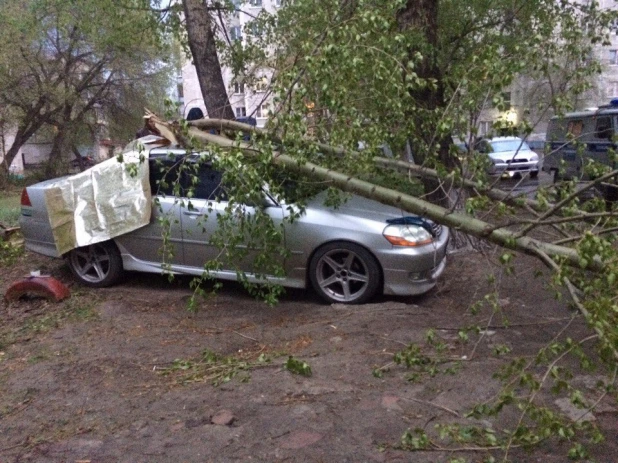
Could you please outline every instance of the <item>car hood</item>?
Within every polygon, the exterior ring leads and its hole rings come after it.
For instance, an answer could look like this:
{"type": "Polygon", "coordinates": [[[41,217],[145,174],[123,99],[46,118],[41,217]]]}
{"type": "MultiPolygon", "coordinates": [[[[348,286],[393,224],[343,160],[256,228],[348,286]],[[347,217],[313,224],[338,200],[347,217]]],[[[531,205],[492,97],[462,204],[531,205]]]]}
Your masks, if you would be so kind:
{"type": "Polygon", "coordinates": [[[523,160],[528,160],[539,156],[532,151],[525,149],[516,151],[512,151],[494,152],[489,153],[490,158],[503,161],[507,161],[512,159],[523,160]]]}
{"type": "Polygon", "coordinates": [[[411,214],[401,209],[386,205],[380,203],[354,194],[348,196],[344,195],[342,199],[348,199],[336,208],[324,204],[328,193],[324,191],[314,197],[307,202],[307,207],[316,210],[334,211],[340,213],[351,216],[385,222],[389,219],[399,218],[405,216],[416,216],[415,214],[411,214]]]}

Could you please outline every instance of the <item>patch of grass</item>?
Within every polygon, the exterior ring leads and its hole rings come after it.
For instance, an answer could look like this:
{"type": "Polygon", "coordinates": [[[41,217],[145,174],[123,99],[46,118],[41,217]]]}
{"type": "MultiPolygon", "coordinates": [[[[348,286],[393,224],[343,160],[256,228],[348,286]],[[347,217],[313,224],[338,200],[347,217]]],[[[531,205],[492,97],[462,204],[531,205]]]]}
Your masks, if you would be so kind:
{"type": "Polygon", "coordinates": [[[8,267],[13,265],[19,257],[23,254],[24,250],[23,245],[17,242],[14,238],[15,234],[7,241],[3,240],[5,239],[0,238],[0,264],[4,267],[8,267]]]}
{"type": "Polygon", "coordinates": [[[20,192],[11,189],[9,192],[0,192],[0,223],[9,227],[14,227],[18,225],[18,221],[21,211],[21,205],[20,203],[21,199],[20,192]]]}

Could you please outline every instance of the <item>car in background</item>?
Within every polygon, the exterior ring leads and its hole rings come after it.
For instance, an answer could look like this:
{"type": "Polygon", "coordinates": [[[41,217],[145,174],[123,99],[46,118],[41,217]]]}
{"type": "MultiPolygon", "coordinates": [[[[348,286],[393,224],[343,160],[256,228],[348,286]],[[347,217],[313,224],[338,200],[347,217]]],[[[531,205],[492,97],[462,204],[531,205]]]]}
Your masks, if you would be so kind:
{"type": "Polygon", "coordinates": [[[537,178],[540,168],[539,155],[531,149],[529,145],[525,141],[518,137],[509,136],[507,137],[497,137],[479,140],[475,145],[475,148],[479,153],[486,154],[491,162],[488,172],[491,175],[504,175],[513,176],[517,174],[529,174],[531,178],[537,178]]]}
{"type": "MultiPolygon", "coordinates": [[[[223,280],[239,280],[238,270],[246,272],[249,281],[255,283],[274,282],[288,287],[303,288],[311,286],[325,301],[352,304],[364,303],[379,293],[402,296],[423,294],[434,287],[445,266],[449,230],[424,218],[354,195],[336,209],[325,205],[326,190],[307,200],[302,216],[292,221],[286,219],[293,207],[264,188],[262,204],[242,204],[245,214],[254,214],[259,207],[283,230],[287,256],[281,257],[286,277],[257,278],[252,272],[252,261],[225,265],[210,275],[223,280]]],[[[179,201],[171,192],[167,177],[187,154],[183,150],[157,147],[150,148],[145,143],[150,165],[150,184],[154,202],[151,219],[148,225],[106,241],[74,249],[61,256],[56,249],[45,202],[44,189],[54,181],[44,182],[27,187],[23,190],[20,224],[27,249],[53,257],[64,257],[74,276],[85,286],[106,287],[118,282],[125,270],[158,273],[165,271],[181,274],[201,275],[207,262],[218,258],[222,253],[210,240],[218,225],[218,215],[224,213],[228,204],[222,182],[223,174],[207,163],[196,165],[198,183],[189,174],[178,173],[181,195],[191,190],[191,200],[179,201]],[[174,251],[164,266],[161,254],[164,233],[174,251]],[[160,218],[170,223],[170,231],[164,232],[160,218]]]]}

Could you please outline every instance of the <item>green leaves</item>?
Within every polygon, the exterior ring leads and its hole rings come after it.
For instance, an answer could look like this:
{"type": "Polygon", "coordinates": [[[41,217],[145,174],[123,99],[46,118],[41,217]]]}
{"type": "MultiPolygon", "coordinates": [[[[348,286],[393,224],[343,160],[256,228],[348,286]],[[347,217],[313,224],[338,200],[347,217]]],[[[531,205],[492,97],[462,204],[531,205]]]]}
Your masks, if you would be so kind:
{"type": "Polygon", "coordinates": [[[312,375],[312,370],[308,363],[304,361],[296,359],[290,355],[287,360],[284,364],[284,368],[290,372],[299,375],[308,377],[312,375]]]}

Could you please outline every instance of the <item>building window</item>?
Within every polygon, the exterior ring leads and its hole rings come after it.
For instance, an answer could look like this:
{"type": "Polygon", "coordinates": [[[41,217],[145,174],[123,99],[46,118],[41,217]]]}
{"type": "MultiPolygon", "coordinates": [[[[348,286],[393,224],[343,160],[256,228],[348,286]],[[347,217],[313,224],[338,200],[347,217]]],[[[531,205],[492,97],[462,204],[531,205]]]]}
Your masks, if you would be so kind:
{"type": "Polygon", "coordinates": [[[262,27],[256,22],[258,21],[252,21],[246,25],[245,30],[249,35],[256,36],[260,36],[262,33],[262,27]]]}
{"type": "Polygon", "coordinates": [[[261,7],[262,5],[262,0],[250,0],[250,6],[255,7],[261,7]]]}
{"type": "Polygon", "coordinates": [[[234,93],[237,94],[244,94],[245,90],[244,89],[244,83],[234,82],[234,93]]]}
{"type": "Polygon", "coordinates": [[[256,108],[255,114],[256,118],[267,118],[270,114],[269,106],[268,103],[263,103],[256,108]]]}
{"type": "Polygon", "coordinates": [[[618,97],[618,81],[608,81],[606,85],[606,97],[609,98],[613,98],[618,97]]]}
{"type": "Polygon", "coordinates": [[[490,121],[480,121],[479,124],[478,133],[480,136],[484,136],[490,133],[492,126],[492,122],[490,121]]]}
{"type": "Polygon", "coordinates": [[[241,29],[240,26],[234,26],[230,28],[230,36],[231,40],[237,40],[241,39],[242,35],[241,29]]]}
{"type": "Polygon", "coordinates": [[[237,107],[235,108],[236,118],[246,117],[246,109],[243,105],[243,107],[237,107]]]}
{"type": "Polygon", "coordinates": [[[614,49],[610,49],[612,50],[609,50],[609,65],[618,65],[618,50],[614,49]]]}
{"type": "Polygon", "coordinates": [[[268,86],[268,81],[267,77],[263,76],[262,77],[258,77],[253,86],[254,92],[265,92],[268,86]]]}
{"type": "Polygon", "coordinates": [[[275,6],[277,7],[281,7],[284,2],[284,0],[275,0],[275,6]]]}

